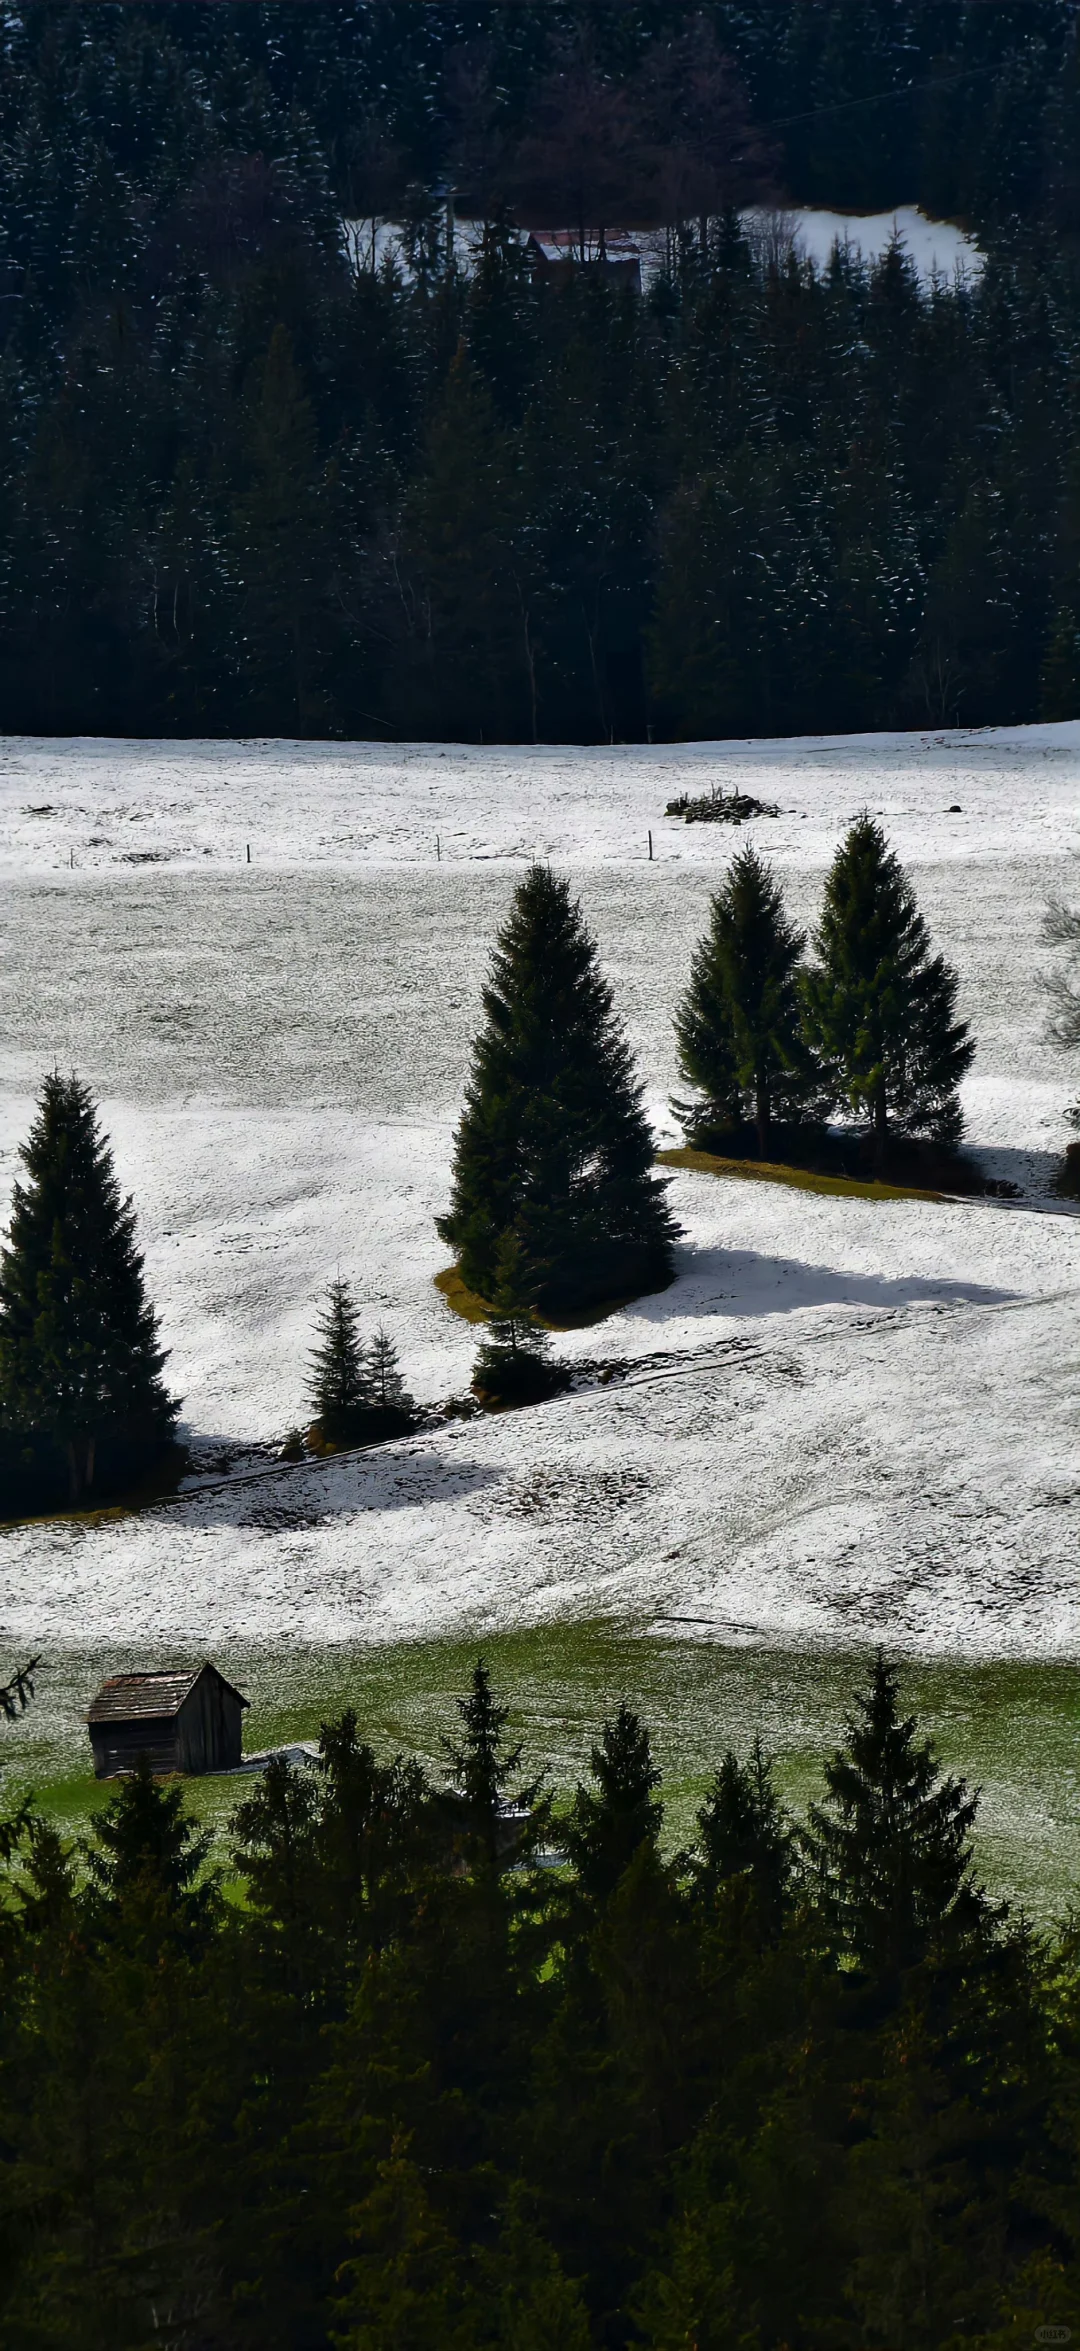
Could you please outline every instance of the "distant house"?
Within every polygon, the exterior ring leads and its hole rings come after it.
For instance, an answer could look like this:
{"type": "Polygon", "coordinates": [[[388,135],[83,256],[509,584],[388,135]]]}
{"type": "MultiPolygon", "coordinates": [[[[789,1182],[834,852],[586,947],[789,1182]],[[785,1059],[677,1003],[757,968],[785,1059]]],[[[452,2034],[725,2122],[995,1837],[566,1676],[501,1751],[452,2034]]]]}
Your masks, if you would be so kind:
{"type": "Polygon", "coordinates": [[[209,1662],[187,1670],[124,1674],[106,1681],[94,1698],[87,1717],[96,1777],[103,1778],[133,1771],[140,1756],[146,1756],[153,1772],[197,1774],[235,1768],[242,1759],[242,1713],[249,1703],[209,1662]]]}
{"type": "Polygon", "coordinates": [[[596,240],[595,248],[583,251],[579,233],[568,229],[532,229],[524,233],[524,251],[536,273],[556,282],[567,279],[581,269],[601,275],[611,283],[628,285],[636,293],[641,293],[641,250],[630,236],[621,232],[611,232],[596,240]]]}

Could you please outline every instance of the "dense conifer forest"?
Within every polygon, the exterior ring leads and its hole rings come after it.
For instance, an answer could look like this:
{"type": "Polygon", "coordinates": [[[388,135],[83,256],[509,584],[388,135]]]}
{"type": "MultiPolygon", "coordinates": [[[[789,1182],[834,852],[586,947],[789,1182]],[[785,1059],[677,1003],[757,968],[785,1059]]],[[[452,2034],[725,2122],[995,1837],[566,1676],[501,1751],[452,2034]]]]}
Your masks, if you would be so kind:
{"type": "Polygon", "coordinates": [[[0,704],[4,725],[23,730],[604,740],[1062,717],[1080,709],[1080,515],[1076,450],[1080,329],[1080,26],[1071,0],[668,0],[457,6],[397,0],[263,7],[220,5],[0,6],[0,704]],[[740,206],[781,199],[869,209],[915,201],[972,227],[988,259],[978,283],[921,285],[898,250],[869,271],[849,255],[820,273],[739,230],[740,206]],[[666,227],[671,264],[642,297],[588,269],[557,285],[530,274],[509,224],[561,219],[599,234],[630,221],[666,227]],[[410,271],[374,269],[341,226],[378,215],[405,221],[410,271]],[[489,223],[478,269],[452,267],[445,237],[447,186],[462,213],[489,223]]]}
{"type": "MultiPolygon", "coordinates": [[[[806,1820],[787,1814],[762,1749],[719,1755],[686,1851],[674,1852],[647,1725],[623,1703],[602,1727],[579,1786],[553,1804],[479,1661],[437,1773],[375,1757],[349,1714],[324,1729],[319,1768],[272,1762],[213,1857],[175,1786],[138,1771],[113,1792],[80,1851],[28,1807],[0,1824],[0,2313],[9,2351],[181,2351],[689,2351],[887,2351],[1065,2342],[1080,2318],[1076,2278],[1080,1979],[1075,1928],[1050,1944],[984,1893],[971,1857],[977,1798],[942,1770],[881,1658],[854,1703],[806,1820]]],[[[14,1713],[33,1684],[7,1690],[14,1713]]]]}

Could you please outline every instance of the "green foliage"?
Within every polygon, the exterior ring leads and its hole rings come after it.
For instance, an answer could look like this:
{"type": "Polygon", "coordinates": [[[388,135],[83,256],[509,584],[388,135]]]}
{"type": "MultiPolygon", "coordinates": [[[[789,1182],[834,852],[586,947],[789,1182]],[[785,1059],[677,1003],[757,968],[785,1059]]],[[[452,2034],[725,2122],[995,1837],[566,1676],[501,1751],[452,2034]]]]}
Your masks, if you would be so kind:
{"type": "Polygon", "coordinates": [[[521,1763],[522,1743],[507,1747],[505,1735],[510,1709],[495,1702],[485,1661],[477,1659],[468,1696],[456,1702],[461,1722],[460,1739],[444,1741],[448,1790],[440,1802],[457,1840],[492,1869],[529,1849],[547,1824],[549,1805],[537,1806],[541,1777],[510,1789],[521,1763]]]}
{"type": "Polygon", "coordinates": [[[808,1031],[825,1064],[831,1065],[853,1109],[870,1115],[878,1155],[883,1157],[890,1131],[923,1136],[950,1147],[960,1139],[962,1118],[957,1089],[976,1052],[965,1022],[956,1019],[957,976],[942,956],[930,954],[927,930],[907,879],[878,822],[866,813],[855,822],[835,857],[826,882],[823,910],[814,942],[819,962],[806,973],[804,987],[808,1031]]]}
{"type": "Polygon", "coordinates": [[[0,133],[6,198],[0,255],[0,687],[7,724],[28,732],[302,734],[598,741],[1021,719],[1070,707],[1076,593],[1074,367],[1078,198],[1075,30],[1069,0],[990,8],[981,0],[821,0],[821,5],[591,6],[584,22],[566,0],[524,0],[468,21],[459,10],[307,6],[290,17],[137,3],[123,12],[4,7],[0,133]],[[849,254],[818,270],[739,226],[741,210],[771,192],[855,212],[909,202],[975,224],[988,263],[977,285],[920,287],[897,245],[869,269],[849,254]],[[642,299],[588,265],[562,284],[530,271],[510,214],[565,222],[589,243],[621,219],[662,221],[671,239],[665,269],[642,299]],[[446,240],[445,185],[482,224],[478,267],[457,269],[446,240]],[[371,216],[400,221],[409,270],[377,269],[371,216]]]}
{"type": "Polygon", "coordinates": [[[603,2351],[635,2341],[659,2350],[860,2342],[1012,2344],[1075,2317],[1080,2266],[1080,1972],[1075,1929],[1050,1954],[974,1892],[968,1855],[976,1801],[937,1773],[926,1744],[899,1711],[895,1674],[879,1660],[811,1824],[812,1867],[798,1874],[765,1755],[724,1756],[690,1855],[662,1857],[659,1779],[646,1728],[625,1706],[605,1728],[566,1822],[566,1866],[549,1874],[501,1865],[496,1826],[520,1768],[507,1713],[479,1660],[448,1761],[470,1832],[447,1837],[446,1807],[411,1761],[378,1762],[351,1715],[324,1727],[316,1770],[273,1764],[233,1817],[243,1900],[224,1900],[179,1790],[140,1773],[118,1787],[80,1857],[32,1813],[0,1859],[0,2318],[5,2346],[137,2351],[195,2342],[257,2350],[603,2351]]]}
{"type": "Polygon", "coordinates": [[[731,1750],[727,1751],[697,1817],[698,1847],[692,1866],[697,1887],[705,1900],[714,1900],[719,1887],[736,1877],[748,1877],[766,1930],[775,1932],[795,1896],[794,1830],[773,1785],[772,1766],[756,1736],[750,1756],[744,1765],[731,1750]]]}
{"type": "Polygon", "coordinates": [[[488,1319],[488,1334],[478,1351],[472,1385],[484,1402],[511,1404],[538,1401],[563,1383],[563,1376],[549,1361],[549,1339],[534,1317],[540,1284],[531,1270],[518,1234],[511,1228],[499,1240],[488,1319]]]}
{"type": "Polygon", "coordinates": [[[384,1411],[393,1410],[408,1415],[415,1411],[413,1400],[406,1389],[395,1343],[385,1329],[380,1326],[373,1338],[367,1357],[367,1380],[373,1402],[384,1411]]]}
{"type": "Polygon", "coordinates": [[[134,1771],[124,1779],[96,1821],[93,1843],[86,1856],[98,1931],[122,1930],[136,1918],[139,1932],[191,1942],[205,1932],[213,1916],[216,1897],[215,1880],[205,1872],[212,1841],[209,1834],[197,1834],[185,1810],[180,1787],[158,1785],[146,1758],[140,1758],[134,1771]]]}
{"type": "Polygon", "coordinates": [[[77,1078],[53,1073],[45,1079],[34,1125],[20,1155],[26,1180],[15,1180],[7,1245],[0,1257],[0,1415],[11,1430],[47,1440],[67,1459],[72,1500],[81,1498],[95,1483],[98,1452],[104,1456],[105,1474],[142,1465],[168,1442],[179,1406],[169,1398],[160,1379],[167,1356],[159,1345],[157,1319],[144,1293],[142,1258],[136,1249],[134,1206],[119,1193],[108,1142],[101,1134],[91,1094],[77,1078]]]}
{"type": "Polygon", "coordinates": [[[349,1284],[339,1277],[328,1285],[326,1300],[316,1323],[317,1345],[312,1351],[308,1394],[322,1432],[331,1442],[348,1443],[358,1437],[364,1410],[373,1400],[370,1370],[359,1335],[359,1315],[349,1284]]]}
{"type": "Polygon", "coordinates": [[[664,1285],[671,1277],[674,1224],[665,1204],[664,1185],[652,1172],[653,1144],[627,1042],[615,1018],[611,988],[601,975],[597,953],[567,884],[536,864],[517,887],[510,917],[499,936],[483,1000],[486,1022],[474,1046],[472,1070],[456,1142],[451,1206],[437,1229],[456,1251],[466,1286],[489,1299],[500,1278],[513,1278],[521,1305],[502,1319],[523,1325],[526,1295],[548,1313],[664,1285]]]}
{"type": "Polygon", "coordinates": [[[649,1730],[624,1700],[611,1720],[605,1723],[599,1744],[589,1754],[593,1787],[580,1782],[563,1833],[564,1844],[583,1891],[592,1902],[601,1903],[611,1897],[642,1846],[656,1847],[663,1819],[663,1806],[654,1793],[661,1781],[661,1773],[653,1760],[649,1730]]]}
{"type": "Polygon", "coordinates": [[[846,1949],[868,1970],[881,1979],[913,1966],[946,1937],[979,1932],[988,1919],[986,1904],[973,1879],[971,1837],[978,1801],[963,1782],[941,1774],[931,1741],[917,1741],[915,1718],[900,1715],[897,1674],[879,1651],[868,1690],[857,1694],[844,1745],[825,1766],[827,1798],[811,1810],[812,1851],[824,1898],[846,1949]]]}
{"type": "Polygon", "coordinates": [[[724,884],[711,900],[709,929],[693,955],[689,987],[674,1019],[681,1071],[705,1098],[690,1114],[687,1131],[691,1140],[752,1118],[756,1127],[759,1158],[769,1160],[772,1121],[792,1122],[828,1110],[828,1095],[804,1042],[798,979],[805,940],[786,919],[780,886],[755,850],[749,847],[736,854],[724,884]]]}

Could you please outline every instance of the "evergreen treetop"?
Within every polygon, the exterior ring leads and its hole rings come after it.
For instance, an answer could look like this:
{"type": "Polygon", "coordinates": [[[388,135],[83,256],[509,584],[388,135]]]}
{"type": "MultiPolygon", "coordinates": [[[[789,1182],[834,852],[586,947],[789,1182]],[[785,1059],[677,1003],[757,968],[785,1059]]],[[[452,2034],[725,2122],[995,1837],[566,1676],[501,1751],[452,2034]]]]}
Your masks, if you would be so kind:
{"type": "Polygon", "coordinates": [[[349,1284],[339,1276],[330,1283],[316,1326],[317,1343],[310,1356],[309,1398],[324,1434],[333,1441],[347,1441],[356,1424],[357,1414],[372,1400],[369,1367],[360,1339],[358,1310],[349,1284]]]}
{"type": "Polygon", "coordinates": [[[454,1248],[467,1286],[489,1300],[498,1275],[500,1245],[512,1231],[537,1279],[537,1302],[544,1311],[664,1285],[671,1277],[674,1223],[666,1204],[664,1183],[653,1174],[653,1141],[625,1037],[615,1018],[611,988],[600,972],[597,952],[566,882],[536,864],[517,887],[510,916],[499,936],[483,1000],[486,1021],[474,1047],[473,1067],[456,1142],[452,1200],[438,1230],[454,1248]]]}
{"type": "Polygon", "coordinates": [[[728,1749],[697,1817],[698,1847],[693,1859],[694,1881],[698,1893],[708,1895],[726,1880],[745,1873],[751,1878],[765,1924],[777,1928],[789,1902],[794,1871],[794,1830],[775,1789],[772,1761],[764,1755],[758,1735],[745,1765],[728,1749]]]}
{"type": "Polygon", "coordinates": [[[908,880],[879,823],[866,812],[857,819],[836,854],[826,882],[823,908],[814,943],[819,962],[804,975],[807,1032],[856,1111],[869,1112],[879,1158],[884,1152],[890,1131],[923,1136],[948,1147],[959,1141],[963,1122],[957,1089],[976,1051],[966,1023],[956,1018],[957,975],[941,955],[931,955],[927,930],[908,880]]]}
{"type": "Polygon", "coordinates": [[[378,1408],[408,1413],[413,1410],[413,1400],[406,1390],[404,1377],[400,1369],[397,1348],[389,1333],[381,1325],[374,1335],[367,1357],[366,1378],[372,1401],[378,1408]]]}
{"type": "Polygon", "coordinates": [[[157,1316],[146,1297],[132,1199],[121,1197],[108,1140],[102,1135],[90,1090],[76,1077],[53,1072],[45,1080],[31,1131],[19,1154],[27,1179],[14,1182],[7,1244],[0,1256],[0,1420],[12,1429],[50,1438],[67,1457],[72,1498],[77,1499],[94,1483],[97,1451],[104,1440],[126,1439],[147,1454],[168,1442],[179,1408],[161,1382],[167,1355],[159,1344],[157,1316]]]}
{"type": "Polygon", "coordinates": [[[900,1714],[898,1673],[878,1651],[868,1689],[857,1693],[843,1744],[825,1766],[826,1800],[811,1809],[811,1849],[826,1907],[841,1943],[875,1978],[885,1979],[916,1964],[949,1933],[971,1932],[990,1916],[973,1878],[971,1837],[979,1802],[963,1780],[941,1774],[932,1741],[916,1739],[916,1718],[900,1714]]]}
{"type": "Polygon", "coordinates": [[[542,1782],[542,1776],[510,1790],[520,1766],[524,1743],[507,1744],[505,1735],[511,1709],[498,1703],[492,1691],[490,1673],[482,1657],[477,1658],[468,1695],[455,1701],[462,1725],[458,1740],[443,1739],[451,1811],[492,1868],[519,1848],[523,1833],[527,1837],[531,1823],[523,1818],[509,1837],[506,1832],[508,1814],[532,1815],[542,1782]]]}
{"type": "Polygon", "coordinates": [[[538,1284],[516,1231],[510,1230],[500,1238],[486,1335],[478,1351],[472,1384],[479,1397],[504,1402],[537,1400],[563,1383],[564,1375],[549,1362],[550,1342],[547,1333],[537,1321],[535,1312],[538,1284]]]}
{"type": "Polygon", "coordinates": [[[689,987],[675,1018],[682,1073],[705,1095],[704,1105],[693,1117],[693,1127],[723,1127],[748,1114],[756,1125],[759,1157],[768,1158],[771,1126],[776,1118],[805,1116],[815,1089],[816,1073],[805,1045],[798,977],[805,939],[787,919],[780,885],[754,848],[748,845],[735,856],[724,884],[711,900],[709,928],[694,954],[689,987]]]}
{"type": "Polygon", "coordinates": [[[592,1787],[579,1782],[562,1840],[584,1891],[593,1902],[604,1902],[612,1895],[643,1844],[657,1845],[663,1817],[663,1804],[654,1796],[663,1776],[653,1759],[649,1730],[624,1699],[613,1719],[605,1722],[600,1741],[590,1752],[592,1787]]]}

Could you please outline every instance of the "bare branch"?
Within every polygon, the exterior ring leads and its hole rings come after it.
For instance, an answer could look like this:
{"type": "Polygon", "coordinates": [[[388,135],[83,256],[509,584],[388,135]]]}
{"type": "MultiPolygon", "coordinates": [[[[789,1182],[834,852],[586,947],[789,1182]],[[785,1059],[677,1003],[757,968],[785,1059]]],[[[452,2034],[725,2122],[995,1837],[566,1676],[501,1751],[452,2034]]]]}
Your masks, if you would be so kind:
{"type": "Polygon", "coordinates": [[[16,1670],[7,1683],[0,1685],[0,1714],[10,1722],[25,1710],[34,1694],[34,1676],[41,1663],[41,1655],[34,1655],[26,1665],[16,1670]]]}

